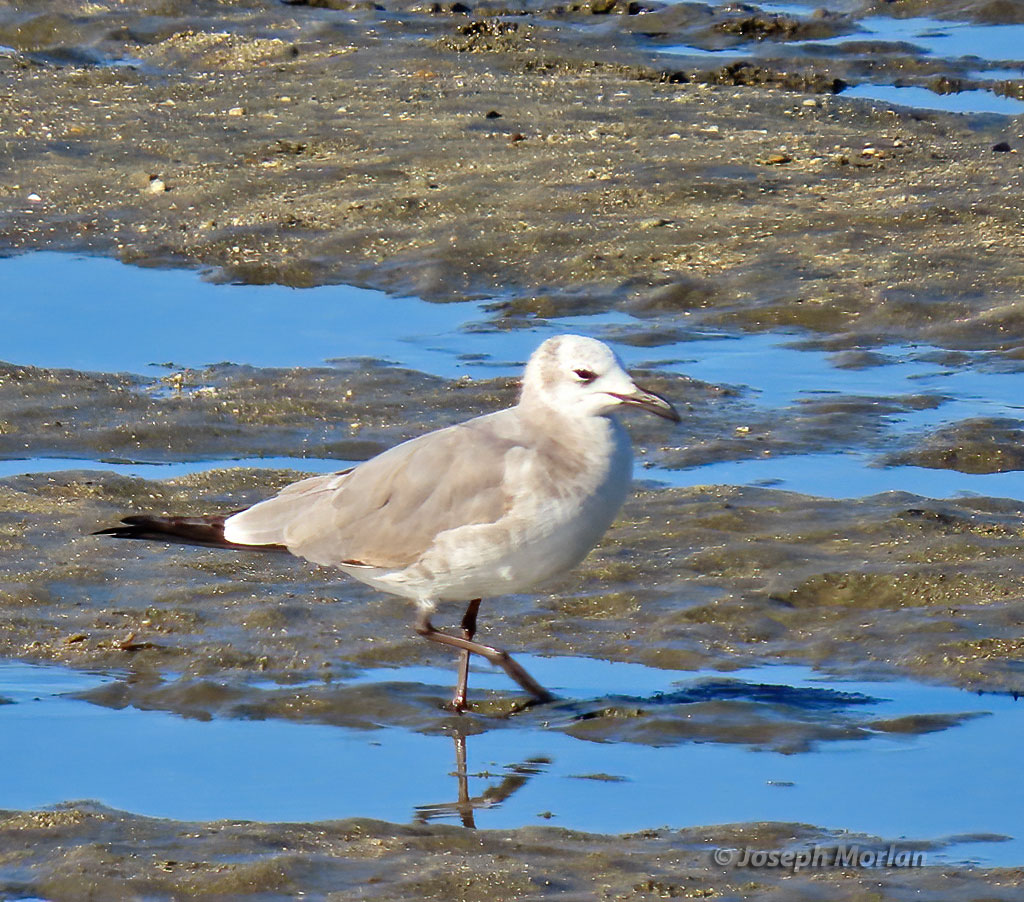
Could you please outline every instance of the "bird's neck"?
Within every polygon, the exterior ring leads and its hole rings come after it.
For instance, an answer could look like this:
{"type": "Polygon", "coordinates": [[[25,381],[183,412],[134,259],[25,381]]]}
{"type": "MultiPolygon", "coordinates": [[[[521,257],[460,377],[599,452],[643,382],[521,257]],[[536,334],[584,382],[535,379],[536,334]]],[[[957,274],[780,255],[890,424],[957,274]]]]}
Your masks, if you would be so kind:
{"type": "Polygon", "coordinates": [[[554,407],[539,398],[524,395],[518,406],[523,416],[542,432],[548,435],[560,444],[584,443],[591,446],[618,443],[625,434],[624,428],[613,414],[594,415],[561,410],[554,407]]]}

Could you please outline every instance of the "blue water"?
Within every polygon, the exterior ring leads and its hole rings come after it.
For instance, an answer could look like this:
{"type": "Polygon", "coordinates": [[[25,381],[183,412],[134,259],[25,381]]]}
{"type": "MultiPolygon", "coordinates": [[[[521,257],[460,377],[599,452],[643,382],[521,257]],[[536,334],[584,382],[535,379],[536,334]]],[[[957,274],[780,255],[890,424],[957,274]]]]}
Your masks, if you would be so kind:
{"type": "MultiPolygon", "coordinates": [[[[789,47],[803,44],[820,45],[839,45],[852,41],[865,41],[912,44],[925,54],[948,59],[972,58],[992,62],[1021,61],[1024,57],[1024,24],[984,25],[968,22],[919,17],[868,16],[856,20],[857,31],[821,40],[789,42],[789,47]]],[[[809,5],[763,2],[757,5],[767,12],[807,17],[816,9],[837,10],[838,6],[826,2],[809,5]]]]}
{"type": "Polygon", "coordinates": [[[876,101],[895,105],[965,114],[978,113],[991,113],[1005,115],[1018,115],[1024,113],[1024,101],[983,90],[971,90],[948,94],[939,94],[922,87],[863,84],[845,90],[842,96],[876,101]]]}
{"type": "Polygon", "coordinates": [[[4,478],[36,473],[54,473],[79,470],[117,473],[121,475],[152,479],[172,479],[208,470],[241,467],[267,469],[286,469],[306,473],[331,473],[353,466],[359,462],[316,458],[283,457],[241,458],[163,463],[114,461],[83,458],[37,458],[0,460],[0,478],[4,478]]]}
{"type": "Polygon", "coordinates": [[[950,498],[967,495],[1013,498],[1024,501],[1024,471],[986,474],[971,474],[948,470],[906,466],[878,467],[869,453],[837,452],[791,455],[735,461],[723,461],[685,470],[650,469],[636,471],[636,479],[646,478],[672,486],[725,485],[763,486],[829,498],[855,498],[887,492],[904,492],[931,498],[950,498]]]}
{"type": "MultiPolygon", "coordinates": [[[[987,370],[985,353],[968,355],[974,366],[952,367],[927,361],[928,346],[897,345],[875,349],[890,358],[885,364],[856,370],[837,368],[834,354],[792,346],[802,333],[710,334],[643,348],[615,338],[643,332],[652,323],[620,312],[539,320],[524,328],[505,330],[494,326],[484,303],[433,304],[345,286],[293,289],[277,286],[240,286],[207,283],[195,271],[136,268],[107,259],[50,253],[36,253],[0,260],[0,276],[19,303],[5,305],[5,326],[0,336],[0,359],[14,364],[111,372],[125,371],[162,375],[167,371],[151,364],[173,362],[179,367],[199,367],[222,360],[263,367],[317,366],[340,357],[374,357],[445,377],[514,375],[544,336],[572,330],[609,341],[629,366],[661,362],[662,368],[712,383],[748,386],[751,399],[769,408],[832,394],[888,397],[903,394],[934,394],[967,401],[976,415],[1000,416],[1024,411],[1024,374],[987,370]]],[[[926,411],[911,415],[918,427],[936,415],[926,411]]]]}
{"type": "Polygon", "coordinates": [[[19,302],[4,304],[4,326],[0,336],[0,360],[37,366],[111,372],[164,373],[157,363],[194,368],[225,361],[279,367],[319,365],[332,358],[372,355],[451,376],[458,369],[450,354],[430,348],[431,339],[447,337],[466,322],[485,316],[476,303],[428,304],[414,298],[396,298],[381,292],[342,285],[299,290],[278,285],[248,286],[212,284],[191,270],[162,270],[125,266],[115,260],[41,252],[0,260],[5,295],[19,302]]]}
{"type": "MultiPolygon", "coordinates": [[[[797,821],[897,838],[926,839],[973,832],[1008,834],[1011,841],[957,844],[947,857],[1013,865],[1024,861],[1023,783],[1016,780],[1023,709],[1010,699],[905,682],[875,683],[828,680],[805,668],[776,667],[730,675],[737,679],[861,692],[875,699],[870,710],[879,717],[934,712],[990,712],[954,727],[922,736],[880,734],[867,740],[821,743],[814,752],[787,755],[712,741],[656,748],[633,744],[588,742],[538,726],[492,730],[466,738],[470,773],[489,771],[498,777],[469,777],[471,796],[480,794],[508,768],[533,757],[550,759],[500,806],[476,812],[481,828],[543,822],[599,832],[757,820],[797,821]],[[617,775],[621,783],[580,778],[594,772],[617,775]]],[[[0,807],[29,808],[89,797],[137,813],[185,819],[234,818],[301,820],[361,816],[410,821],[419,807],[455,801],[451,739],[384,727],[370,732],[276,721],[186,720],[163,712],[103,709],[67,695],[113,678],[0,663],[0,695],[16,702],[0,706],[0,730],[13,740],[0,745],[0,807]]],[[[108,261],[40,254],[0,262],[24,299],[0,339],[0,355],[17,363],[161,373],[152,360],[194,365],[226,358],[258,365],[313,365],[337,355],[379,356],[442,375],[511,373],[545,334],[570,328],[607,338],[644,326],[622,313],[539,322],[511,332],[489,328],[485,304],[439,306],[339,288],[292,290],[207,284],[193,273],[133,269],[108,261]],[[229,328],[239,318],[247,324],[241,338],[229,328]]],[[[628,363],[658,360],[665,369],[735,385],[762,411],[840,395],[928,394],[945,399],[933,410],[893,414],[887,426],[896,434],[971,415],[1019,415],[1024,394],[1024,373],[1000,372],[997,359],[978,352],[956,367],[929,361],[930,347],[893,346],[883,366],[846,370],[835,355],[793,346],[798,334],[765,334],[737,337],[714,334],[652,348],[616,344],[628,363]]],[[[639,468],[637,474],[679,485],[767,483],[837,498],[896,489],[943,497],[964,490],[1024,498],[1022,473],[977,477],[918,468],[879,468],[862,452],[727,462],[676,472],[639,468]]],[[[527,668],[565,697],[598,698],[617,691],[645,696],[705,677],[605,662],[527,657],[527,668]]],[[[324,473],[347,463],[285,457],[163,465],[46,458],[2,462],[0,475],[85,467],[163,478],[223,465],[281,466],[324,473]]],[[[407,668],[395,671],[367,671],[353,679],[450,684],[448,670],[407,668]]],[[[509,691],[507,677],[486,672],[474,674],[473,685],[509,691]]]]}
{"type": "Polygon", "coordinates": [[[999,68],[977,69],[968,73],[970,77],[980,79],[1024,80],[1024,63],[1020,63],[1015,66],[999,68]]]}
{"type": "Polygon", "coordinates": [[[953,59],[968,57],[992,62],[1017,61],[1024,59],[1024,25],[980,25],[972,23],[941,20],[924,17],[910,18],[896,18],[877,16],[857,20],[862,31],[817,43],[841,43],[852,40],[875,40],[910,43],[931,56],[953,59]]]}
{"type": "MultiPolygon", "coordinates": [[[[983,25],[926,18],[896,18],[884,16],[874,16],[855,20],[859,30],[829,38],[794,41],[752,41],[743,45],[710,52],[690,45],[664,48],[661,52],[685,55],[700,55],[709,54],[723,58],[776,54],[789,48],[805,51],[816,46],[840,46],[846,43],[870,41],[876,43],[911,44],[926,55],[950,59],[970,58],[988,62],[1017,62],[1024,59],[1024,25],[983,25]]],[[[788,4],[761,3],[765,11],[808,17],[812,8],[788,4]]],[[[818,4],[820,8],[830,8],[828,4],[818,4]]]]}
{"type": "MultiPolygon", "coordinates": [[[[800,415],[800,404],[848,397],[871,398],[931,397],[934,406],[886,414],[882,427],[894,440],[974,416],[1020,418],[1024,415],[1024,372],[1003,371],[1004,361],[983,351],[966,354],[958,366],[935,362],[928,346],[898,345],[880,348],[882,364],[853,370],[842,366],[843,356],[800,346],[798,333],[708,334],[647,348],[626,342],[651,324],[621,312],[539,321],[511,331],[491,327],[485,303],[438,305],[340,286],[299,290],[278,287],[217,285],[203,281],[196,272],[133,268],[105,259],[41,253],[0,260],[0,272],[26,302],[10,306],[10,323],[0,336],[0,356],[14,363],[164,373],[145,362],[163,359],[194,366],[222,358],[259,366],[315,366],[340,355],[385,357],[397,363],[445,376],[515,374],[541,338],[559,331],[578,331],[609,340],[631,367],[654,361],[660,368],[712,383],[735,386],[760,411],[778,410],[780,416],[800,415]],[[231,331],[230,322],[245,321],[244,335],[231,331]],[[299,310],[304,326],[295,327],[299,310]]],[[[712,484],[766,485],[828,497],[854,497],[899,489],[936,498],[975,493],[1024,499],[1024,475],[1016,472],[976,475],[912,467],[879,467],[879,452],[811,453],[722,462],[685,470],[661,470],[639,459],[635,476],[677,486],[712,484]]],[[[353,462],[292,457],[153,463],[41,457],[0,461],[0,477],[77,469],[100,470],[160,479],[226,466],[280,467],[309,472],[332,472],[353,462]]]]}
{"type": "MultiPolygon", "coordinates": [[[[762,486],[829,498],[853,498],[896,491],[934,498],[951,498],[968,494],[1024,500],[1024,471],[984,474],[971,474],[910,466],[879,466],[870,453],[849,451],[796,454],[718,462],[685,469],[671,469],[646,465],[642,458],[634,466],[634,480],[679,488],[720,485],[762,486]]],[[[233,467],[294,470],[298,473],[330,473],[359,464],[355,461],[292,457],[270,457],[159,463],[138,463],[66,458],[31,458],[19,460],[0,460],[0,479],[36,473],[64,473],[70,471],[97,471],[150,479],[171,479],[202,472],[233,467]]]]}
{"type": "MultiPolygon", "coordinates": [[[[1006,696],[977,694],[908,682],[837,681],[802,667],[780,666],[722,674],[674,672],[587,659],[523,657],[526,667],[565,698],[589,698],[624,692],[644,696],[713,678],[864,694],[875,701],[856,710],[859,717],[889,718],[908,714],[986,712],[952,728],[917,736],[880,733],[866,740],[825,742],[809,753],[787,754],[707,741],[659,748],[626,743],[589,742],[539,727],[510,727],[467,736],[468,772],[498,775],[470,777],[470,795],[479,795],[509,768],[528,759],[549,759],[522,787],[499,806],[477,812],[477,826],[498,828],[540,823],[604,832],[763,820],[792,821],[865,832],[889,838],[936,839],[966,833],[1006,834],[1006,842],[960,843],[929,861],[970,859],[993,865],[1024,861],[1024,781],[1019,780],[1019,748],[1024,739],[1024,705],[1006,696]],[[588,774],[610,774],[621,781],[580,779],[588,774]]],[[[0,696],[16,702],[0,706],[0,730],[13,740],[0,744],[0,808],[36,808],[76,799],[91,799],[135,813],[179,819],[319,820],[361,815],[407,823],[418,807],[454,802],[453,745],[448,736],[428,736],[387,727],[370,731],[276,721],[188,720],[164,712],[100,707],[68,696],[113,678],[5,662],[0,665],[0,696]]],[[[451,672],[422,667],[367,671],[355,680],[427,682],[447,687],[451,672]]],[[[473,674],[474,686],[508,689],[505,676],[485,671],[473,674]]]]}
{"type": "MultiPolygon", "coordinates": [[[[1019,779],[1024,707],[1005,695],[980,695],[910,682],[840,681],[800,667],[781,666],[728,674],[733,679],[864,693],[876,717],[926,713],[985,713],[952,728],[920,736],[878,734],[867,740],[821,743],[810,753],[786,754],[713,741],[656,748],[634,744],[586,742],[540,726],[490,730],[466,738],[470,774],[489,771],[497,777],[469,776],[470,795],[479,796],[515,764],[537,757],[548,761],[502,804],[475,813],[480,828],[542,824],[609,832],[757,820],[796,821],[891,838],[934,839],[971,833],[1005,834],[1006,842],[959,842],[927,859],[1013,865],[1024,862],[1024,782],[1019,779]],[[622,777],[619,783],[580,778],[598,772],[622,777]]],[[[366,731],[280,721],[188,720],[164,712],[104,709],[69,695],[117,678],[6,662],[0,668],[0,721],[0,808],[35,808],[86,797],[140,814],[186,819],[314,820],[362,815],[407,823],[420,807],[455,801],[451,739],[388,728],[366,731]]],[[[486,303],[431,304],[343,286],[308,289],[213,285],[188,272],[135,269],[107,260],[36,254],[0,261],[6,296],[0,358],[21,364],[160,375],[163,363],[192,367],[228,360],[262,366],[311,366],[339,357],[372,356],[447,377],[513,374],[542,336],[567,329],[600,336],[639,324],[625,313],[547,321],[513,332],[492,329],[486,303]]],[[[789,347],[794,335],[768,334],[738,338],[718,335],[652,348],[616,345],[629,365],[668,359],[665,368],[712,382],[736,384],[761,408],[775,409],[831,394],[873,396],[927,393],[947,398],[933,410],[893,414],[888,426],[895,433],[925,429],[967,416],[1021,416],[1024,376],[975,366],[943,367],[923,360],[924,347],[891,346],[892,363],[863,370],[839,370],[830,354],[789,347]]],[[[765,484],[832,497],[852,497],[895,489],[942,497],[966,491],[1024,499],[1024,473],[977,476],[911,467],[879,468],[867,452],[728,461],[680,472],[638,468],[637,475],[673,484],[765,484]]],[[[1023,60],[1024,26],[979,26],[877,17],[861,21],[867,31],[826,43],[874,38],[913,43],[929,54],[1010,63],[1023,60]]],[[[629,664],[521,656],[538,679],[568,698],[597,698],[616,691],[646,696],[721,674],[674,673],[629,664]]],[[[220,465],[273,466],[327,473],[347,463],[284,457],[164,465],[46,458],[0,462],[0,476],[84,467],[164,479],[220,465]]],[[[981,92],[947,95],[882,85],[855,87],[848,96],[926,108],[1011,114],[1024,112],[1024,103],[981,92]]],[[[447,669],[412,667],[360,672],[352,681],[404,681],[449,686],[447,669]]],[[[472,685],[509,691],[505,675],[478,670],[472,685]]],[[[750,47],[719,54],[749,57],[750,47]]]]}
{"type": "MultiPolygon", "coordinates": [[[[126,266],[110,259],[44,252],[0,259],[5,295],[18,301],[4,306],[4,327],[0,335],[0,360],[21,365],[163,376],[168,363],[179,369],[228,362],[265,367],[317,366],[344,357],[372,357],[445,377],[472,375],[484,377],[516,373],[542,338],[568,330],[592,334],[610,326],[636,322],[624,314],[567,317],[549,322],[537,321],[531,329],[509,331],[496,328],[484,302],[429,303],[345,285],[298,289],[281,286],[224,285],[207,282],[191,270],[163,270],[126,266]]],[[[631,364],[649,357],[645,350],[620,347],[631,364]]]]}
{"type": "MultiPolygon", "coordinates": [[[[884,16],[869,16],[856,21],[859,31],[830,38],[801,41],[752,41],[718,50],[706,50],[690,45],[659,48],[659,52],[677,55],[717,58],[723,61],[764,56],[784,56],[794,53],[814,53],[814,47],[840,47],[847,43],[869,41],[885,45],[911,44],[925,56],[953,60],[967,59],[985,62],[1018,64],[1017,68],[1005,65],[998,76],[981,70],[973,74],[979,78],[1020,78],[1024,57],[1024,25],[982,25],[921,17],[899,18],[884,16]]],[[[1024,114],[1024,101],[997,95],[985,90],[972,90],[954,94],[939,95],[923,87],[901,87],[864,83],[844,91],[842,96],[872,100],[917,108],[959,113],[990,113],[1004,115],[1024,114]]],[[[806,17],[815,9],[843,9],[832,4],[759,3],[760,8],[768,12],[806,17]]]]}

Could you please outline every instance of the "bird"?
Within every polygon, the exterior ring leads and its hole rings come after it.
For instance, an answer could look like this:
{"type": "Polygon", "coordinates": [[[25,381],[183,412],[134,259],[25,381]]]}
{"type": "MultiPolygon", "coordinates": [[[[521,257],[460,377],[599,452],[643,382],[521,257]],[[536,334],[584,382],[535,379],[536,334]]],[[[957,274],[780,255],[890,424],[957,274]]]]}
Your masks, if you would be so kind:
{"type": "Polygon", "coordinates": [[[530,696],[529,705],[555,699],[506,650],[476,641],[477,615],[483,598],[524,592],[576,566],[596,546],[624,503],[631,485],[633,456],[630,438],[615,414],[634,407],[679,424],[681,417],[670,401],[637,385],[611,347],[594,338],[564,333],[547,339],[529,356],[516,405],[415,437],[347,470],[302,479],[248,508],[230,514],[187,517],[136,515],[95,533],[119,538],[160,540],[240,550],[286,551],[317,564],[334,568],[378,590],[411,600],[416,606],[414,629],[420,636],[458,651],[457,680],[449,708],[460,713],[468,710],[468,674],[470,655],[478,655],[500,668],[530,696]],[[467,603],[458,634],[436,629],[431,620],[439,604],[467,603]]]}

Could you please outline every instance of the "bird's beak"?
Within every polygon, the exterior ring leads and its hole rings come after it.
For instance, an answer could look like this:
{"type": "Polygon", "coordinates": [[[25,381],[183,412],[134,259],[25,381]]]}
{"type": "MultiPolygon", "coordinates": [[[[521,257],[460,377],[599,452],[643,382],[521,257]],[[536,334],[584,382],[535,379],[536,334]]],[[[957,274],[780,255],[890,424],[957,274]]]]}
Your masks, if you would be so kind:
{"type": "Polygon", "coordinates": [[[673,405],[663,398],[634,384],[634,391],[630,393],[621,393],[609,392],[610,395],[618,399],[624,404],[640,408],[658,416],[677,423],[681,422],[681,417],[673,405]]]}

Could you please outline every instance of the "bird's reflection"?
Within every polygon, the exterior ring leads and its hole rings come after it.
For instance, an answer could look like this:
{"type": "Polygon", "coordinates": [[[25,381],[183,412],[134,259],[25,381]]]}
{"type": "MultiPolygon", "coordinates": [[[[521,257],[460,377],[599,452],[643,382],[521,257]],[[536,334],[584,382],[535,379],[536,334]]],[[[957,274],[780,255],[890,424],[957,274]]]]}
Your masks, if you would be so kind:
{"type": "MultiPolygon", "coordinates": [[[[455,770],[453,774],[457,780],[457,801],[424,805],[415,807],[414,822],[425,823],[433,820],[458,817],[464,827],[475,828],[475,811],[498,806],[517,791],[534,776],[541,773],[550,762],[549,758],[539,757],[529,758],[517,764],[507,766],[505,775],[499,778],[495,775],[498,782],[488,787],[479,795],[471,796],[469,792],[469,775],[467,769],[467,738],[465,733],[458,731],[451,733],[455,746],[455,770]]],[[[475,774],[474,777],[486,778],[487,774],[475,774]]]]}

